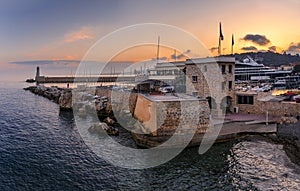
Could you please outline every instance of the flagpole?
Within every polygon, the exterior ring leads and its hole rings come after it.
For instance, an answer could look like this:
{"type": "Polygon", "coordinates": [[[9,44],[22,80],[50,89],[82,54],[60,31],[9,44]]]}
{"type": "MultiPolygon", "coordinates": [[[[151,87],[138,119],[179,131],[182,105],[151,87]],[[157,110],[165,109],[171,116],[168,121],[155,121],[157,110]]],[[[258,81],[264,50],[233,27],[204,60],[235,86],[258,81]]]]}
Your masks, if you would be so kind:
{"type": "Polygon", "coordinates": [[[232,33],[232,38],[231,49],[231,53],[233,56],[233,52],[234,42],[234,35],[232,33]]]}
{"type": "Polygon", "coordinates": [[[159,55],[160,41],[160,36],[158,36],[158,40],[157,53],[157,59],[156,60],[158,64],[159,61],[159,55]]]}
{"type": "Polygon", "coordinates": [[[218,53],[220,57],[221,54],[221,38],[219,36],[219,44],[218,53]]]}

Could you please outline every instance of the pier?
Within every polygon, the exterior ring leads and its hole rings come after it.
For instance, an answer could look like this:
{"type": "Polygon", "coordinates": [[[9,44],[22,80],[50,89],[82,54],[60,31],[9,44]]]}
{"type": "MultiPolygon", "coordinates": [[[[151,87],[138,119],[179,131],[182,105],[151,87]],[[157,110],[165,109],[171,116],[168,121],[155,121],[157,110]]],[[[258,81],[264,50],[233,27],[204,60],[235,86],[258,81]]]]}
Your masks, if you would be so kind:
{"type": "Polygon", "coordinates": [[[131,81],[131,82],[135,80],[135,75],[121,74],[101,74],[98,76],[41,76],[40,73],[40,68],[38,67],[37,66],[35,80],[38,83],[76,83],[101,82],[122,82],[131,81]]]}
{"type": "Polygon", "coordinates": [[[101,75],[98,77],[73,77],[65,76],[59,77],[51,76],[53,77],[47,76],[39,76],[36,80],[37,83],[70,83],[83,82],[81,83],[88,82],[107,82],[126,81],[134,81],[135,77],[131,75],[126,76],[110,75],[101,75]]]}

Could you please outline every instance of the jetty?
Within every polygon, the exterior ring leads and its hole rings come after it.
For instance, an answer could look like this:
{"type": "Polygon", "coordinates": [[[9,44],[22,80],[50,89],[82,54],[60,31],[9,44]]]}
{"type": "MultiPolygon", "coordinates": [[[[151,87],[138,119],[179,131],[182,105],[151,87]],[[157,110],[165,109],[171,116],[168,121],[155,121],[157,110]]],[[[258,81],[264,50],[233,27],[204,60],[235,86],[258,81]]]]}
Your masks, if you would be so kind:
{"type": "Polygon", "coordinates": [[[101,82],[122,82],[131,81],[131,82],[135,80],[135,75],[125,74],[103,74],[95,76],[86,76],[88,75],[82,76],[44,76],[40,75],[40,69],[41,68],[37,67],[36,72],[36,74],[34,82],[39,83],[37,84],[44,83],[83,83],[94,82],[92,83],[101,82]]]}
{"type": "Polygon", "coordinates": [[[36,82],[39,83],[73,83],[80,82],[78,83],[97,82],[106,82],[127,81],[134,81],[135,77],[131,75],[100,75],[96,77],[81,77],[63,76],[40,76],[36,78],[36,82]]]}

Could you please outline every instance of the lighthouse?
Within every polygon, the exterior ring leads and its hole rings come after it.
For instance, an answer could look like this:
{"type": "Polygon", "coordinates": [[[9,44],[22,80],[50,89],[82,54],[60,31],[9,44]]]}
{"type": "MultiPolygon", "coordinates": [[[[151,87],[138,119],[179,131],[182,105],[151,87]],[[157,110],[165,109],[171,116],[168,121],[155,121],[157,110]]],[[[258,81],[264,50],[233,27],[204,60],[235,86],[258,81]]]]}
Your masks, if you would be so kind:
{"type": "Polygon", "coordinates": [[[35,81],[38,83],[40,82],[44,82],[45,81],[45,77],[40,75],[40,70],[39,66],[37,66],[36,71],[35,81]]]}
{"type": "Polygon", "coordinates": [[[37,79],[40,75],[40,70],[39,66],[37,66],[36,71],[36,81],[37,79]]]}

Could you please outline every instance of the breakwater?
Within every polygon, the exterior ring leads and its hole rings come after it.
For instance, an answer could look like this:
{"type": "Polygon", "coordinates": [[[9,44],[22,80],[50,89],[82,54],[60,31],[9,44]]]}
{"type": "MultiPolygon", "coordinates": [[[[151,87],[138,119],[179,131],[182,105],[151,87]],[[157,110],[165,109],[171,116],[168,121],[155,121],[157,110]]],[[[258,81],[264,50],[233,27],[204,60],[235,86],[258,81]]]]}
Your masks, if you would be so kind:
{"type": "Polygon", "coordinates": [[[135,80],[135,76],[114,75],[101,75],[103,76],[95,77],[75,77],[65,76],[61,77],[55,76],[37,76],[36,78],[36,82],[39,83],[67,83],[82,82],[86,83],[87,82],[113,82],[120,81],[118,82],[125,81],[129,81],[131,82],[135,80]]]}
{"type": "Polygon", "coordinates": [[[35,94],[46,98],[60,105],[60,109],[63,110],[67,110],[71,111],[72,109],[72,89],[66,88],[50,87],[46,87],[42,85],[38,85],[36,86],[32,86],[25,88],[24,89],[24,90],[29,91],[35,94]]]}
{"type": "Polygon", "coordinates": [[[23,90],[29,91],[35,94],[46,98],[58,104],[59,104],[61,110],[71,111],[75,110],[76,114],[83,116],[95,111],[95,109],[99,117],[109,117],[114,118],[113,108],[119,111],[122,110],[126,110],[127,113],[131,113],[135,110],[135,106],[137,98],[137,94],[133,92],[127,92],[113,91],[111,87],[105,87],[92,88],[81,86],[75,89],[67,88],[60,88],[55,86],[49,87],[42,85],[38,85],[25,88],[23,90]],[[71,103],[74,98],[75,102],[71,103]],[[76,92],[74,97],[73,92],[76,92]]]}

